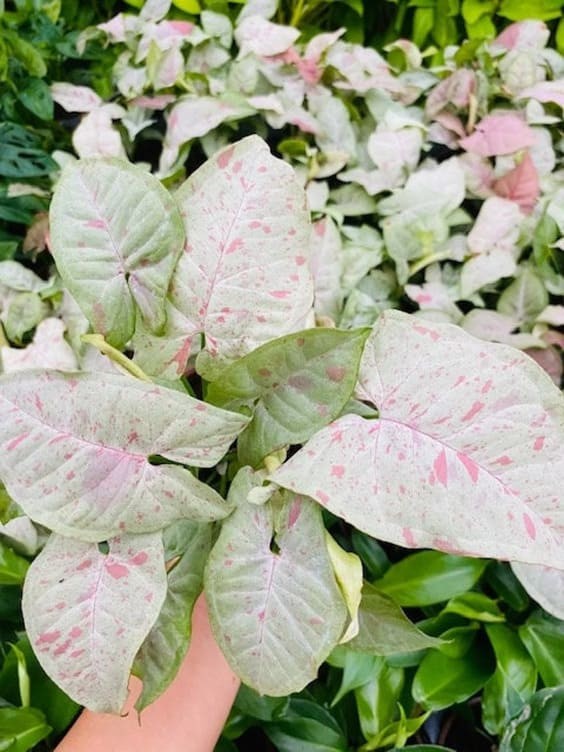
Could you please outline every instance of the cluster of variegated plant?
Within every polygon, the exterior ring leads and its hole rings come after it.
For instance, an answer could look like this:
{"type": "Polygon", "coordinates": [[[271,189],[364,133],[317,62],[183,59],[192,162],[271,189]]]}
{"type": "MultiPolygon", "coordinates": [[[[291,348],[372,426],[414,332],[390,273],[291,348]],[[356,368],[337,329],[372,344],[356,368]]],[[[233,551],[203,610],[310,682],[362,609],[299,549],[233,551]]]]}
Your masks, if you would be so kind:
{"type": "Polygon", "coordinates": [[[32,520],[53,532],[25,578],[23,606],[27,631],[42,666],[71,697],[93,709],[118,712],[124,700],[131,669],[143,679],[142,709],[164,690],[174,676],[188,646],[193,602],[204,587],[215,637],[236,673],[261,693],[280,695],[302,688],[340,640],[354,648],[384,654],[430,647],[437,642],[412,626],[392,600],[363,584],[360,559],[341,550],[323,528],[323,507],[365,532],[400,545],[508,559],[529,591],[550,611],[564,617],[563,480],[564,401],[551,380],[529,357],[510,347],[485,343],[450,325],[430,323],[398,312],[383,312],[373,329],[344,330],[313,326],[314,288],[310,265],[310,227],[303,189],[289,166],[271,156],[265,143],[253,136],[220,150],[172,195],[147,171],[117,159],[88,159],[66,167],[56,189],[50,216],[52,249],[75,320],[84,316],[92,332],[82,335],[82,346],[98,357],[68,351],[62,370],[27,367],[39,353],[0,378],[0,476],[10,496],[32,520]],[[288,447],[299,448],[286,462],[288,447]],[[188,393],[201,388],[202,400],[188,393]]]}
{"type": "Polygon", "coordinates": [[[433,51],[423,52],[404,39],[387,48],[392,65],[374,50],[344,41],[345,30],[320,34],[301,44],[299,30],[273,23],[277,0],[245,3],[234,26],[226,15],[202,11],[199,25],[166,19],[170,2],[156,0],[146,3],[140,15],[121,14],[83,35],[82,44],[95,35],[122,49],[114,71],[119,102],[103,103],[92,90],[55,83],[52,96],[67,110],[87,113],[73,135],[78,156],[125,154],[121,136],[111,119],[120,120],[130,140],[141,139],[163,110],[166,122],[159,171],[161,178],[179,171],[196,139],[208,155],[232,140],[239,123],[269,137],[301,175],[316,222],[312,243],[313,270],[317,289],[316,314],[333,319],[342,328],[373,324],[382,309],[397,307],[404,294],[426,319],[456,323],[482,339],[507,343],[530,352],[560,383],[564,309],[556,299],[564,293],[562,278],[564,221],[560,207],[564,194],[560,125],[564,99],[564,58],[547,45],[549,32],[542,22],[530,21],[512,25],[494,41],[445,49],[443,66],[427,67],[433,51]]]}

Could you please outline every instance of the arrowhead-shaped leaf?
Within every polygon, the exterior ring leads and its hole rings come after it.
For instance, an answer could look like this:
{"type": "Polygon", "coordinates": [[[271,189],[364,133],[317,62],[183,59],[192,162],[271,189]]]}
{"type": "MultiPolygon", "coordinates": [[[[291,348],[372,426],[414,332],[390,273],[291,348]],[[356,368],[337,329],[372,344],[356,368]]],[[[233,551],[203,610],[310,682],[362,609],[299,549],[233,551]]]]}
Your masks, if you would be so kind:
{"type": "Polygon", "coordinates": [[[26,628],[32,645],[43,668],[72,699],[94,711],[119,713],[126,698],[129,675],[135,654],[157,618],[166,594],[166,576],[161,535],[154,533],[135,536],[124,536],[109,541],[109,554],[100,553],[98,545],[53,535],[31,566],[24,586],[23,609],[26,628]]]}
{"type": "Polygon", "coordinates": [[[420,650],[440,645],[441,641],[436,638],[426,635],[410,622],[398,605],[388,596],[380,592],[373,586],[365,582],[363,586],[362,597],[359,610],[359,634],[346,644],[350,649],[378,655],[390,655],[396,653],[420,650]]]}
{"type": "Polygon", "coordinates": [[[373,421],[349,414],[317,433],[295,456],[270,477],[280,485],[313,498],[356,527],[376,537],[409,547],[430,547],[445,551],[542,564],[564,569],[564,556],[559,533],[562,525],[561,490],[564,483],[564,466],[561,447],[564,442],[564,406],[560,393],[548,377],[530,358],[514,349],[477,340],[452,325],[431,324],[392,310],[381,315],[366,345],[360,371],[359,397],[378,406],[380,418],[373,421]]]}
{"type": "Polygon", "coordinates": [[[147,532],[158,530],[181,516],[207,522],[224,517],[229,508],[212,488],[196,480],[188,470],[175,464],[150,464],[149,457],[159,455],[172,462],[199,467],[210,467],[217,463],[247,422],[246,418],[200,402],[182,393],[125,376],[101,372],[69,374],[52,371],[30,371],[0,378],[0,475],[9,493],[31,518],[60,533],[91,541],[102,540],[121,532],[147,532]]]}
{"type": "MultiPolygon", "coordinates": [[[[191,636],[191,620],[194,604],[202,588],[204,566],[211,546],[211,526],[184,521],[180,521],[174,525],[174,534],[182,537],[182,551],[180,560],[175,564],[168,576],[168,591],[158,619],[141,647],[134,666],[134,672],[143,680],[143,690],[136,704],[136,709],[140,712],[157,698],[169,685],[176,675],[188,648],[191,636]]],[[[166,548],[166,538],[171,529],[164,532],[166,548]]]]}
{"type": "Polygon", "coordinates": [[[138,309],[148,330],[155,332],[161,331],[165,323],[165,297],[175,265],[182,251],[184,232],[181,217],[173,199],[154,176],[143,169],[118,159],[85,159],[66,168],[55,190],[50,211],[51,249],[61,276],[96,332],[102,333],[111,344],[119,348],[123,347],[133,335],[138,309]]]}
{"type": "Polygon", "coordinates": [[[325,542],[324,530],[319,507],[306,499],[284,492],[262,506],[248,504],[245,499],[251,484],[246,470],[232,488],[242,503],[224,524],[208,561],[205,576],[205,589],[213,631],[219,645],[233,669],[244,682],[263,694],[281,696],[301,689],[315,677],[319,666],[339,640],[345,627],[347,611],[334,577],[325,542]]]}
{"type": "Polygon", "coordinates": [[[183,374],[189,354],[195,350],[201,334],[205,334],[205,349],[198,366],[200,372],[214,373],[221,363],[233,361],[267,341],[302,328],[313,299],[313,286],[309,262],[310,227],[304,192],[291,168],[271,155],[267,145],[259,137],[251,136],[222,150],[195,172],[177,192],[176,197],[186,227],[187,241],[172,280],[170,292],[171,324],[161,338],[151,338],[142,326],[136,339],[136,356],[141,366],[152,373],[166,365],[163,375],[183,374]],[[175,340],[175,351],[171,352],[170,339],[175,340]]]}
{"type": "Polygon", "coordinates": [[[208,389],[207,399],[214,404],[236,410],[243,405],[251,407],[255,404],[253,419],[239,438],[239,455],[243,462],[256,466],[271,452],[286,445],[303,443],[322,427],[339,415],[353,392],[356,383],[362,350],[370,330],[341,331],[334,329],[310,329],[269,342],[228,367],[208,389]]]}

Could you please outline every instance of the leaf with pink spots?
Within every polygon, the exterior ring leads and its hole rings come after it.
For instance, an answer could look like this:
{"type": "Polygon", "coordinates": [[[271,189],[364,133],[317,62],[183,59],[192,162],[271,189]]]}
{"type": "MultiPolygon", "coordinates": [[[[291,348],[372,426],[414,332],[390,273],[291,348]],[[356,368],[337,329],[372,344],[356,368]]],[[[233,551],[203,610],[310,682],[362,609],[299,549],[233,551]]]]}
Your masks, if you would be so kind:
{"type": "Polygon", "coordinates": [[[428,323],[396,311],[382,313],[366,345],[360,371],[358,397],[377,406],[380,419],[370,420],[350,414],[317,433],[304,447],[270,477],[275,483],[315,499],[330,511],[373,536],[408,547],[428,547],[449,552],[519,561],[564,569],[564,551],[560,543],[563,521],[560,502],[564,476],[561,448],[564,442],[564,406],[561,395],[548,376],[527,356],[509,347],[479,341],[453,325],[428,323]]]}
{"type": "Polygon", "coordinates": [[[248,493],[257,482],[247,467],[239,473],[231,488],[230,497],[237,505],[236,511],[223,525],[220,535],[210,555],[205,574],[205,590],[213,632],[220,647],[233,669],[243,681],[261,694],[280,696],[300,690],[316,676],[318,668],[336,644],[344,631],[347,611],[334,576],[325,541],[325,532],[319,507],[307,499],[284,491],[276,494],[274,499],[259,507],[246,502],[248,493]]]}
{"type": "Polygon", "coordinates": [[[165,297],[174,268],[182,250],[184,232],[181,218],[172,198],[155,177],[141,168],[120,160],[95,158],[76,162],[66,168],[56,187],[50,210],[50,248],[64,282],[96,332],[102,333],[112,345],[119,348],[125,346],[133,334],[136,320],[141,318],[149,330],[158,333],[165,325],[165,297]]]}
{"type": "Polygon", "coordinates": [[[212,403],[231,410],[250,409],[254,410],[252,420],[239,437],[238,445],[239,457],[243,463],[257,466],[266,455],[287,445],[303,443],[317,431],[340,414],[354,391],[364,343],[370,331],[366,328],[349,331],[317,328],[285,336],[264,345],[225,369],[219,379],[208,386],[207,399],[212,403]]]}
{"type": "Polygon", "coordinates": [[[32,519],[59,533],[90,541],[98,541],[123,532],[149,532],[157,530],[182,517],[206,522],[221,518],[229,512],[228,506],[212,488],[196,479],[182,464],[198,467],[212,467],[221,459],[248,419],[201,402],[182,393],[125,376],[103,372],[66,374],[55,371],[24,371],[0,378],[0,475],[10,495],[32,519]],[[169,463],[153,465],[149,458],[154,455],[164,457],[169,463]]]}
{"type": "Polygon", "coordinates": [[[136,653],[157,618],[165,597],[167,584],[161,535],[154,533],[134,536],[124,536],[110,540],[108,554],[100,552],[98,545],[53,535],[31,566],[24,585],[23,610],[26,629],[35,652],[44,670],[72,699],[94,711],[119,713],[126,699],[129,674],[136,653]]]}
{"type": "Polygon", "coordinates": [[[202,333],[205,337],[205,348],[198,357],[197,369],[209,379],[218,373],[222,365],[233,361],[271,339],[302,329],[313,302],[313,286],[309,257],[310,227],[304,191],[290,166],[272,156],[265,142],[252,135],[220,151],[193,174],[175,195],[186,227],[187,243],[174,273],[169,294],[169,307],[174,311],[163,337],[151,337],[141,326],[136,339],[136,359],[153,373],[156,368],[164,378],[174,378],[183,373],[190,355],[197,351],[202,333]],[[170,352],[171,339],[175,342],[175,352],[170,352]]]}

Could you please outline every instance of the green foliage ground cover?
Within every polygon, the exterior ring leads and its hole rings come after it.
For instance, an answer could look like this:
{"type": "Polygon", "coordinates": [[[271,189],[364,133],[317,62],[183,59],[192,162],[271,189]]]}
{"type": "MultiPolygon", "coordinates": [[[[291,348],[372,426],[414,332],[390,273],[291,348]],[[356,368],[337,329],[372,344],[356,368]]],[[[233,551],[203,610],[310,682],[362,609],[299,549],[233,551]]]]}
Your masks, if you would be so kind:
{"type": "MultiPolygon", "coordinates": [[[[109,27],[93,28],[121,9],[110,4],[7,3],[0,18],[0,130],[0,243],[4,371],[36,364],[72,368],[93,356],[78,342],[85,324],[51,273],[45,210],[60,166],[77,156],[111,155],[148,163],[170,187],[220,146],[256,131],[295,167],[306,187],[316,227],[313,244],[318,263],[316,316],[345,328],[372,325],[381,311],[394,306],[436,320],[457,323],[475,335],[527,350],[560,383],[562,376],[562,197],[562,42],[561,3],[386,3],[381,6],[351,2],[261,4],[277,28],[261,25],[279,54],[273,58],[240,17],[242,3],[154,3],[140,20],[132,7],[109,27]],[[462,146],[477,124],[500,114],[506,118],[503,136],[522,125],[513,144],[462,146]],[[525,15],[549,24],[528,23],[514,41],[492,46],[491,39],[511,21],[521,21],[525,15]],[[317,36],[346,26],[342,38],[317,36]],[[359,45],[375,46],[383,58],[375,58],[359,45]]],[[[282,750],[394,749],[409,744],[412,749],[488,750],[497,742],[503,752],[561,749],[564,655],[563,623],[532,602],[507,564],[426,552],[415,553],[371,539],[327,515],[326,525],[340,545],[361,557],[366,579],[401,606],[427,635],[444,638],[440,646],[385,657],[338,647],[316,681],[292,698],[265,698],[243,688],[217,749],[230,750],[262,745],[282,750]]],[[[5,497],[1,506],[0,621],[3,660],[0,672],[0,750],[42,749],[68,726],[78,709],[43,673],[23,632],[19,599],[28,562],[42,544],[42,535],[5,497]]]]}

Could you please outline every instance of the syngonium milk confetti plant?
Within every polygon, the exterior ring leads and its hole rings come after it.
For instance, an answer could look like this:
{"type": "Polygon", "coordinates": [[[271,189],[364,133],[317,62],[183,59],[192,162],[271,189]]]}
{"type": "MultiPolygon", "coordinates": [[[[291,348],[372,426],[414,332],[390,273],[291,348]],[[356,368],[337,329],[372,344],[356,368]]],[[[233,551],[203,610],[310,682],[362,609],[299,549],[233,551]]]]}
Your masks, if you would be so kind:
{"type": "Polygon", "coordinates": [[[304,687],[337,643],[384,654],[424,648],[437,643],[412,625],[390,599],[364,584],[359,559],[341,550],[324,529],[322,507],[371,535],[396,544],[510,560],[523,585],[552,613],[564,618],[564,456],[564,401],[549,377],[525,355],[509,347],[485,343],[450,325],[436,324],[392,310],[381,315],[374,328],[346,331],[312,326],[311,310],[314,291],[309,261],[310,225],[303,191],[289,166],[271,156],[265,143],[253,136],[219,151],[171,196],[153,175],[118,159],[84,160],[65,168],[51,208],[51,244],[58,271],[93,328],[84,338],[112,358],[107,365],[92,372],[30,371],[0,378],[0,475],[9,493],[29,517],[53,531],[45,547],[31,566],[25,583],[23,609],[30,638],[42,666],[72,698],[96,711],[121,711],[131,670],[144,680],[140,710],[155,699],[173,679],[188,645],[192,605],[203,586],[215,637],[234,671],[261,694],[283,695],[304,687]]]}

